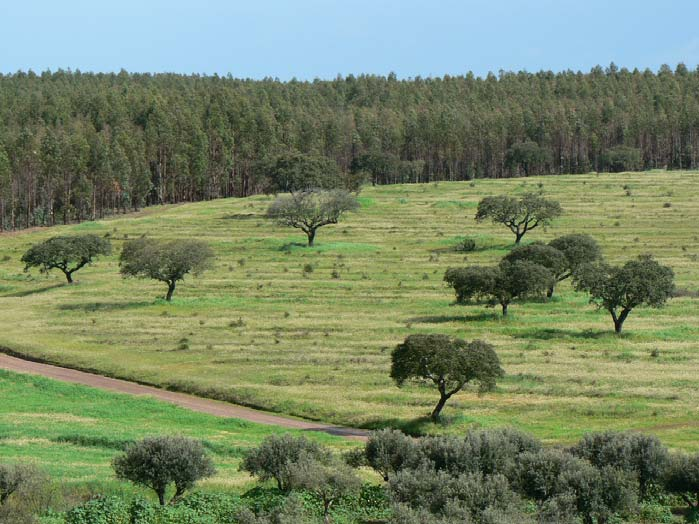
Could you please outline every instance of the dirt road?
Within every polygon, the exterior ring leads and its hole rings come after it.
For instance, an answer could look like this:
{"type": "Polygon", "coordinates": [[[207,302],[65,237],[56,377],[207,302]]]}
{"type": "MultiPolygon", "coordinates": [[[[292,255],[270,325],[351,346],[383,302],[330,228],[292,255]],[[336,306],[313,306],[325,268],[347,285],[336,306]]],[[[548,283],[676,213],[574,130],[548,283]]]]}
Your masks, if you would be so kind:
{"type": "Polygon", "coordinates": [[[221,417],[242,419],[261,424],[274,425],[290,429],[324,432],[329,434],[357,440],[366,440],[368,432],[364,430],[331,425],[299,419],[289,418],[232,404],[167,390],[71,369],[30,361],[0,353],[0,368],[15,372],[32,374],[63,381],[126,394],[148,396],[195,411],[221,417]]]}

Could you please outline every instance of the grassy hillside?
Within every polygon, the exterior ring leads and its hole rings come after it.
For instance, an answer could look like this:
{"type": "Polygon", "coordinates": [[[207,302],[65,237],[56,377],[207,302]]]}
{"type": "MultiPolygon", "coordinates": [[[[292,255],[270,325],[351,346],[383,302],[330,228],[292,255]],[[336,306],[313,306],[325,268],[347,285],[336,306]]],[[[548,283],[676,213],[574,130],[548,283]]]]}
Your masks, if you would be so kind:
{"type": "Polygon", "coordinates": [[[699,286],[698,173],[657,173],[585,175],[366,188],[361,195],[362,209],[340,225],[320,229],[316,248],[302,248],[303,234],[276,226],[262,217],[270,198],[256,197],[151,209],[138,216],[3,236],[0,240],[5,259],[0,262],[0,344],[37,358],[264,407],[275,411],[341,423],[372,427],[390,424],[432,431],[423,419],[436,400],[434,390],[412,387],[397,389],[388,378],[390,350],[409,333],[436,332],[494,342],[508,374],[496,392],[480,397],[472,390],[458,395],[446,406],[447,431],[461,431],[468,425],[514,424],[550,441],[570,441],[588,429],[635,428],[655,432],[673,447],[698,448],[699,299],[690,297],[675,298],[665,310],[634,310],[626,324],[624,337],[614,336],[610,317],[587,304],[587,296],[574,293],[566,282],[552,302],[511,306],[511,318],[502,321],[497,311],[478,306],[452,306],[453,294],[441,281],[445,268],[466,263],[494,263],[511,247],[512,235],[503,227],[473,222],[476,204],[484,195],[539,190],[562,203],[566,214],[547,230],[534,230],[525,240],[546,240],[565,233],[584,232],[594,235],[614,263],[647,251],[676,270],[678,286],[695,292],[699,286]],[[180,285],[171,305],[159,299],[166,287],[154,282],[119,278],[117,256],[122,240],[144,234],[163,238],[192,237],[208,240],[217,253],[216,269],[180,285]],[[111,235],[116,254],[78,272],[76,286],[63,285],[62,275],[23,274],[19,257],[30,244],[66,231],[111,235]],[[476,239],[481,249],[466,256],[450,248],[466,234],[476,239]],[[303,275],[306,264],[312,264],[314,272],[303,275]]]}
{"type": "MultiPolygon", "coordinates": [[[[125,489],[128,485],[116,482],[110,463],[127,442],[151,435],[179,434],[203,440],[218,469],[218,474],[203,484],[221,489],[241,490],[247,485],[255,484],[248,475],[238,471],[238,464],[244,451],[259,444],[262,439],[279,430],[274,427],[255,424],[235,419],[225,419],[193,412],[147,398],[105,392],[82,386],[63,383],[43,378],[0,371],[0,452],[0,461],[23,459],[37,464],[61,482],[76,485],[99,483],[103,489],[125,489]]],[[[338,448],[345,448],[352,445],[349,441],[317,433],[304,433],[310,437],[338,448]]]]}

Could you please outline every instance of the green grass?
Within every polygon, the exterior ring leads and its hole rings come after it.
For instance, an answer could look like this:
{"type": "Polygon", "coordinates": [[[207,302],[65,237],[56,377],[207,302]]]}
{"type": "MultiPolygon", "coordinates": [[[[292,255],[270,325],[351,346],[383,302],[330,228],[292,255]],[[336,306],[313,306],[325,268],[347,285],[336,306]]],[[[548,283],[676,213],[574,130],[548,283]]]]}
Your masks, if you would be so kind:
{"type": "Polygon", "coordinates": [[[506,321],[482,305],[452,306],[453,294],[441,281],[447,266],[494,263],[512,246],[513,236],[503,227],[473,221],[474,205],[485,195],[540,190],[561,202],[566,214],[547,229],[534,230],[524,240],[546,240],[572,231],[594,234],[613,263],[648,252],[675,269],[679,288],[699,289],[699,174],[683,172],[585,175],[365,188],[362,208],[338,225],[320,229],[314,248],[304,248],[304,234],[277,226],[263,217],[270,197],[224,200],[150,209],[143,213],[99,222],[6,235],[0,241],[10,260],[0,262],[0,344],[31,356],[112,375],[172,387],[289,414],[366,427],[393,425],[419,431],[463,431],[467,426],[513,424],[549,441],[569,442],[588,430],[631,428],[653,432],[674,448],[698,449],[699,299],[679,297],[661,310],[638,309],[627,319],[624,336],[614,336],[610,317],[591,306],[565,282],[551,303],[514,304],[506,321]],[[495,345],[508,374],[494,393],[481,396],[471,389],[453,398],[444,410],[449,424],[435,429],[423,421],[436,399],[434,390],[413,386],[397,389],[388,377],[391,349],[408,334],[432,332],[486,339],[495,345]],[[216,269],[180,284],[172,305],[157,299],[166,291],[160,283],[119,278],[117,256],[123,240],[144,234],[161,238],[194,237],[209,241],[217,253],[216,269]],[[80,230],[111,235],[116,254],[78,272],[76,286],[62,285],[62,275],[23,274],[19,259],[30,244],[57,234],[80,230]],[[477,251],[464,255],[449,248],[466,235],[477,240],[477,251]],[[188,350],[177,350],[181,338],[188,338],[188,350]],[[314,271],[304,276],[305,264],[312,264],[314,271]]]}
{"type": "MultiPolygon", "coordinates": [[[[110,491],[128,489],[128,485],[117,481],[110,466],[112,458],[129,442],[151,435],[179,434],[202,440],[217,465],[217,475],[203,483],[203,487],[229,491],[242,491],[255,482],[245,473],[238,471],[238,465],[245,450],[258,445],[263,438],[280,430],[275,427],[256,424],[236,419],[228,419],[197,413],[145,397],[138,397],[106,392],[79,385],[68,384],[33,376],[0,371],[0,460],[30,460],[63,484],[75,486],[94,485],[110,491]]],[[[311,438],[340,449],[353,445],[348,441],[323,434],[304,432],[311,438]]]]}

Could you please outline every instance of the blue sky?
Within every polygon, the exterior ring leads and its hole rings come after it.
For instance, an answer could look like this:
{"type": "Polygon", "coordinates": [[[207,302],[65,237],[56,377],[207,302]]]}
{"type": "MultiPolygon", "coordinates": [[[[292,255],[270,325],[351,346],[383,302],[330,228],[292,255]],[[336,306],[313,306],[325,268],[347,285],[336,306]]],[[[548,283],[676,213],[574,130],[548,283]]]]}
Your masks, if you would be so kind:
{"type": "Polygon", "coordinates": [[[528,0],[425,0],[302,0],[200,1],[162,0],[0,0],[0,72],[67,68],[85,71],[118,71],[232,74],[237,77],[292,79],[334,78],[337,74],[363,73],[386,74],[393,71],[400,77],[473,73],[481,75],[502,70],[588,70],[596,64],[655,69],[665,62],[673,66],[682,61],[691,69],[699,65],[699,0],[649,0],[528,0]]]}

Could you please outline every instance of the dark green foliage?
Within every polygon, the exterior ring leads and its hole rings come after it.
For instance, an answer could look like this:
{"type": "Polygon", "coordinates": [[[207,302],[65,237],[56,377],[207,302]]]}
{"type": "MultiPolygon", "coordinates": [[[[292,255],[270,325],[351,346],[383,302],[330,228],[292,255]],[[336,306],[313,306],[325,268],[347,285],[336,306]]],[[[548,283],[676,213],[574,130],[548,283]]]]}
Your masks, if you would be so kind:
{"type": "Polygon", "coordinates": [[[457,303],[462,304],[474,298],[480,298],[488,296],[490,292],[494,287],[495,281],[499,271],[497,267],[481,266],[469,266],[462,268],[448,268],[445,273],[444,277],[444,281],[455,290],[457,303]]]}
{"type": "Polygon", "coordinates": [[[555,280],[551,272],[545,267],[535,263],[523,260],[512,262],[504,260],[499,264],[493,286],[490,291],[491,303],[501,305],[503,316],[507,315],[509,306],[513,300],[533,298],[544,296],[552,287],[555,280]]]}
{"type": "Polygon", "coordinates": [[[290,477],[295,464],[303,457],[309,457],[316,460],[323,461],[329,457],[329,452],[317,443],[302,437],[297,437],[287,434],[269,436],[256,449],[249,450],[239,468],[256,476],[262,482],[272,479],[276,480],[278,489],[283,492],[288,492],[291,488],[290,477]]]}
{"type": "Polygon", "coordinates": [[[570,277],[582,264],[592,263],[602,259],[602,254],[600,246],[594,238],[586,234],[570,234],[556,238],[549,242],[549,246],[553,247],[564,254],[567,263],[565,273],[559,277],[559,281],[570,277]]]}
{"type": "Polygon", "coordinates": [[[664,486],[667,491],[681,497],[694,512],[699,511],[699,454],[692,454],[678,453],[671,456],[670,461],[665,473],[664,480],[664,486]]]}
{"type": "Polygon", "coordinates": [[[339,166],[334,160],[321,156],[296,153],[289,153],[277,157],[262,167],[267,182],[265,186],[267,192],[276,193],[281,193],[305,191],[339,189],[342,184],[341,172],[339,166]]]}
{"type": "Polygon", "coordinates": [[[97,217],[147,204],[202,200],[223,196],[245,196],[266,190],[266,168],[280,158],[301,154],[315,159],[320,152],[343,171],[366,172],[375,184],[509,177],[523,172],[549,174],[642,168],[697,169],[699,160],[699,72],[693,70],[674,73],[666,68],[659,72],[596,67],[588,72],[507,72],[482,78],[472,75],[397,80],[395,76],[353,75],[326,81],[255,81],[215,76],[159,74],[97,74],[60,71],[38,74],[22,72],[0,76],[0,144],[10,164],[9,176],[0,166],[0,223],[9,228],[54,224],[57,216],[66,221],[97,217]]]}
{"type": "Polygon", "coordinates": [[[73,283],[72,274],[91,262],[98,256],[111,254],[111,245],[109,241],[92,234],[87,235],[79,235],[55,237],[34,245],[22,256],[21,260],[25,265],[25,270],[34,267],[39,267],[42,272],[47,272],[53,269],[58,269],[63,272],[68,282],[73,283]]]}
{"type": "Polygon", "coordinates": [[[418,455],[418,449],[417,444],[414,439],[397,430],[387,429],[371,432],[364,451],[366,463],[382,476],[385,481],[409,464],[415,463],[418,455]]]}
{"type": "Polygon", "coordinates": [[[359,209],[359,204],[355,196],[344,190],[327,191],[323,190],[309,190],[278,197],[270,206],[267,212],[267,216],[276,221],[281,225],[301,229],[307,236],[309,246],[313,246],[317,229],[325,225],[336,224],[344,213],[359,209]]]}
{"type": "Polygon", "coordinates": [[[465,238],[456,245],[455,250],[459,252],[465,252],[465,253],[474,251],[476,248],[476,241],[471,238],[465,238]]]}
{"type": "Polygon", "coordinates": [[[601,170],[612,172],[635,171],[641,169],[644,163],[642,157],[642,153],[640,149],[635,147],[622,146],[619,146],[608,149],[600,158],[601,170]]]}
{"type": "MultiPolygon", "coordinates": [[[[553,278],[554,284],[564,279],[570,275],[569,266],[567,259],[564,253],[552,246],[541,243],[534,243],[523,246],[517,246],[504,257],[503,261],[511,263],[519,261],[525,261],[537,264],[544,267],[550,271],[553,278]]],[[[554,290],[554,285],[547,290],[547,296],[552,297],[554,290]]]]}
{"type": "Polygon", "coordinates": [[[204,242],[197,240],[180,240],[164,241],[145,238],[141,238],[125,242],[120,257],[120,272],[125,277],[137,277],[154,279],[168,284],[168,291],[165,297],[167,301],[171,300],[177,282],[184,279],[185,275],[190,273],[197,275],[211,267],[214,254],[210,247],[204,242]]]}
{"type": "Polygon", "coordinates": [[[199,441],[183,437],[150,437],[130,445],[124,453],[114,459],[113,466],[117,477],[149,488],[155,491],[161,505],[165,504],[166,491],[170,485],[174,485],[175,490],[172,500],[179,500],[188,489],[192,488],[198,480],[208,477],[216,473],[211,459],[207,455],[203,446],[199,441]]]}
{"type": "Polygon", "coordinates": [[[576,272],[574,282],[576,289],[590,293],[590,301],[609,312],[613,320],[616,333],[621,333],[624,321],[634,308],[644,305],[657,308],[662,307],[674,292],[674,273],[671,268],[660,264],[649,255],[641,255],[637,259],[627,262],[622,266],[612,266],[600,262],[581,266],[576,272]]]}
{"type": "MultiPolygon", "coordinates": [[[[85,503],[70,510],[66,515],[65,524],[132,524],[128,505],[124,501],[117,497],[101,497],[85,503]]],[[[144,521],[143,524],[150,524],[154,521],[144,521]]]]}
{"type": "Polygon", "coordinates": [[[494,223],[502,224],[508,227],[515,235],[515,243],[519,244],[524,235],[529,231],[539,226],[544,226],[550,224],[552,220],[562,214],[562,209],[559,203],[545,198],[535,193],[526,193],[519,198],[512,197],[505,195],[486,197],[479,202],[475,218],[478,221],[490,220],[494,223]]]}
{"type": "Polygon", "coordinates": [[[638,481],[639,498],[644,499],[649,495],[652,487],[659,484],[668,464],[669,456],[667,448],[656,437],[635,432],[609,432],[586,434],[582,439],[572,450],[574,454],[587,460],[594,465],[600,468],[610,466],[635,475],[638,481]]]}
{"type": "Polygon", "coordinates": [[[473,381],[478,382],[481,391],[494,389],[497,379],[503,377],[504,373],[493,347],[488,343],[478,340],[469,342],[444,335],[432,334],[428,335],[418,334],[409,336],[393,350],[391,357],[392,363],[390,375],[399,387],[410,379],[435,385],[440,393],[440,399],[431,415],[431,419],[436,422],[445,404],[450,397],[462,389],[468,383],[473,381]]]}
{"type": "Polygon", "coordinates": [[[506,165],[511,169],[516,171],[523,170],[525,176],[527,176],[544,172],[547,164],[551,162],[549,150],[530,140],[528,141],[517,143],[507,150],[506,159],[506,165]]]}

